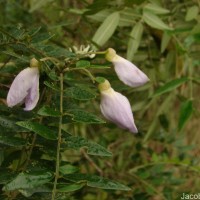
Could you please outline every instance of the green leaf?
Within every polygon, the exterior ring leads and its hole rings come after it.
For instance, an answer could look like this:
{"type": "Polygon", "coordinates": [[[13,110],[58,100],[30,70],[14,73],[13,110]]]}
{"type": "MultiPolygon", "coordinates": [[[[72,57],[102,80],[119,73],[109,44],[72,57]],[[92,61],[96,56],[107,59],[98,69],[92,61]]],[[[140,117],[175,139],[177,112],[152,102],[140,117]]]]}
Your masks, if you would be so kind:
{"type": "Polygon", "coordinates": [[[44,84],[48,87],[54,90],[55,91],[59,91],[60,90],[54,83],[46,81],[44,81],[44,84]]]}
{"type": "Polygon", "coordinates": [[[133,28],[130,34],[130,38],[128,42],[127,57],[128,60],[132,60],[134,56],[134,55],[137,51],[138,47],[139,47],[143,31],[143,27],[142,23],[138,22],[133,28]]]}
{"type": "Polygon", "coordinates": [[[74,110],[69,110],[68,113],[73,116],[72,119],[72,120],[76,122],[80,122],[90,124],[100,124],[105,123],[105,121],[93,114],[79,109],[72,109],[74,110]]]}
{"type": "Polygon", "coordinates": [[[47,74],[50,79],[54,81],[58,81],[59,79],[59,78],[56,73],[55,70],[50,70],[52,71],[48,72],[48,74],[47,74]]]}
{"type": "Polygon", "coordinates": [[[167,32],[164,32],[162,36],[161,47],[161,53],[163,53],[167,47],[171,38],[171,34],[170,36],[167,32]]]}
{"type": "Polygon", "coordinates": [[[63,174],[71,174],[76,172],[80,169],[79,168],[69,164],[61,166],[60,165],[59,171],[63,174]]]}
{"type": "Polygon", "coordinates": [[[48,186],[43,185],[35,188],[25,189],[19,189],[19,191],[23,196],[28,197],[32,196],[34,193],[48,193],[46,192],[50,193],[51,192],[50,188],[46,187],[48,186]]]}
{"type": "Polygon", "coordinates": [[[8,146],[17,147],[21,147],[26,145],[26,140],[22,138],[14,137],[12,135],[5,133],[6,134],[0,133],[0,144],[2,144],[8,146]]]}
{"type": "Polygon", "coordinates": [[[44,116],[59,117],[60,116],[60,112],[55,110],[56,109],[51,108],[47,106],[43,106],[38,112],[39,115],[44,116]]]}
{"type": "Polygon", "coordinates": [[[43,125],[36,122],[24,121],[19,121],[21,122],[17,122],[16,124],[27,129],[36,133],[42,137],[50,140],[56,140],[57,138],[57,137],[54,131],[53,131],[47,127],[43,125]]]}
{"type": "Polygon", "coordinates": [[[57,186],[58,192],[73,192],[78,190],[82,188],[85,184],[58,184],[58,188],[57,186]]]}
{"type": "Polygon", "coordinates": [[[20,127],[16,125],[16,120],[15,120],[11,118],[5,117],[7,116],[0,116],[0,128],[3,128],[3,131],[7,132],[10,131],[20,132],[24,130],[20,127]]]}
{"type": "Polygon", "coordinates": [[[153,97],[158,96],[171,91],[175,89],[183,84],[187,81],[189,80],[187,79],[189,78],[186,77],[182,78],[176,79],[166,83],[166,84],[158,88],[155,92],[153,96],[153,97]]]}
{"type": "Polygon", "coordinates": [[[197,18],[199,11],[199,7],[195,5],[187,9],[187,12],[185,18],[186,21],[190,21],[197,18]]]}
{"type": "Polygon", "coordinates": [[[156,4],[152,3],[149,3],[145,5],[144,8],[145,9],[148,11],[149,11],[155,14],[168,14],[170,11],[169,10],[162,7],[156,4]]]}
{"type": "Polygon", "coordinates": [[[90,67],[90,62],[86,60],[80,60],[76,62],[76,67],[79,68],[86,68],[90,67]]]}
{"type": "Polygon", "coordinates": [[[96,44],[100,46],[104,45],[113,34],[118,25],[120,17],[119,12],[113,12],[115,13],[110,14],[103,22],[99,28],[97,30],[92,39],[96,44]]]}
{"type": "Polygon", "coordinates": [[[79,136],[73,136],[69,134],[63,136],[65,137],[66,144],[63,144],[63,147],[66,148],[70,148],[75,150],[79,150],[81,148],[86,147],[87,149],[87,153],[91,155],[102,156],[108,156],[108,157],[112,156],[112,153],[110,152],[104,147],[96,143],[92,142],[89,141],[79,136]]]}
{"type": "Polygon", "coordinates": [[[73,182],[79,183],[82,182],[86,182],[88,186],[98,188],[112,190],[122,190],[127,191],[131,190],[130,188],[120,183],[110,180],[109,179],[94,175],[84,174],[70,174],[68,175],[64,175],[64,178],[73,182]]]}
{"type": "Polygon", "coordinates": [[[96,96],[91,90],[87,89],[84,87],[71,87],[67,89],[64,93],[64,95],[66,95],[72,98],[79,100],[87,100],[94,99],[96,96]]]}
{"type": "Polygon", "coordinates": [[[136,20],[137,22],[138,16],[140,16],[140,12],[139,11],[138,13],[139,9],[135,9],[131,7],[124,7],[124,9],[120,11],[120,15],[119,26],[124,27],[126,26],[129,27],[133,26],[135,23],[136,20]]]}
{"type": "Polygon", "coordinates": [[[28,189],[35,188],[49,182],[52,178],[52,173],[43,170],[41,171],[25,173],[23,172],[18,174],[16,178],[15,178],[3,187],[3,191],[9,191],[21,189],[28,189]]]}
{"type": "Polygon", "coordinates": [[[5,184],[9,182],[15,178],[16,177],[16,173],[14,173],[11,171],[7,169],[2,169],[1,167],[0,180],[0,184],[5,184]]]}
{"type": "Polygon", "coordinates": [[[19,55],[13,52],[9,51],[4,51],[1,53],[7,54],[5,55],[9,55],[13,57],[18,58],[18,59],[23,61],[24,62],[29,64],[30,63],[30,59],[27,58],[27,57],[19,55]]]}
{"type": "Polygon", "coordinates": [[[38,43],[46,41],[52,38],[53,36],[54,38],[54,35],[49,33],[39,33],[35,35],[31,38],[31,43],[38,43]]]}
{"type": "Polygon", "coordinates": [[[73,53],[66,49],[55,45],[47,45],[39,43],[35,43],[31,45],[33,46],[33,47],[39,51],[41,51],[48,56],[53,57],[59,57],[57,58],[64,57],[62,58],[67,57],[73,57],[74,55],[73,53]]]}
{"type": "Polygon", "coordinates": [[[180,111],[179,121],[178,126],[178,130],[180,131],[182,129],[189,119],[193,112],[193,105],[191,100],[188,100],[186,101],[181,104],[180,111]]]}
{"type": "Polygon", "coordinates": [[[41,1],[35,0],[31,0],[30,3],[31,7],[30,5],[30,9],[29,12],[34,12],[34,11],[39,9],[44,6],[48,3],[52,2],[54,0],[39,0],[41,1]]]}
{"type": "Polygon", "coordinates": [[[157,29],[164,30],[171,30],[173,29],[166,24],[156,15],[155,15],[148,11],[144,10],[143,15],[143,20],[150,26],[157,29]]]}

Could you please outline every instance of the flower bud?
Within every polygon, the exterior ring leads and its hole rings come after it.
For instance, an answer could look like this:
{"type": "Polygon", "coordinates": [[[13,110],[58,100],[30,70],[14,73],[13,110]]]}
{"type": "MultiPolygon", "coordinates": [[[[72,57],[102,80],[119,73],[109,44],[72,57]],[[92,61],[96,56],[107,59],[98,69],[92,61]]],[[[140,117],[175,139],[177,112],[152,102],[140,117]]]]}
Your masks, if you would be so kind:
{"type": "Polygon", "coordinates": [[[119,127],[123,129],[127,129],[131,132],[133,133],[137,133],[138,131],[135,125],[133,115],[130,104],[127,98],[121,94],[115,91],[114,90],[111,86],[109,82],[109,81],[106,80],[105,82],[99,84],[98,88],[99,88],[101,95],[101,99],[100,108],[102,113],[106,119],[114,123],[119,127]]]}
{"type": "Polygon", "coordinates": [[[32,67],[29,67],[23,70],[17,75],[12,83],[7,96],[7,103],[8,107],[12,107],[19,104],[25,103],[25,107],[24,110],[29,111],[27,110],[32,110],[36,105],[39,99],[39,75],[38,62],[34,57],[30,62],[30,66],[32,67]]]}
{"type": "Polygon", "coordinates": [[[142,85],[149,81],[149,78],[138,68],[134,65],[134,64],[118,55],[117,55],[115,50],[111,48],[109,48],[106,53],[105,58],[109,61],[113,63],[115,71],[120,80],[127,85],[133,87],[137,87],[142,85]]]}

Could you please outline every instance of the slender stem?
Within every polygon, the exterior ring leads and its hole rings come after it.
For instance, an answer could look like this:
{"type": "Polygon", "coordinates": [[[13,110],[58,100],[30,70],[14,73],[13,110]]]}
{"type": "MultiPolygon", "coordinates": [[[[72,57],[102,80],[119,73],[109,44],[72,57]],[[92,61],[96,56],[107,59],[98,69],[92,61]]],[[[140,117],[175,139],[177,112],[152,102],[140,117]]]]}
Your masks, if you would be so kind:
{"type": "Polygon", "coordinates": [[[85,151],[86,150],[82,149],[81,152],[83,155],[90,163],[98,172],[101,176],[103,176],[103,172],[98,166],[92,159],[85,151]]]}
{"type": "Polygon", "coordinates": [[[1,32],[6,35],[13,39],[13,40],[18,41],[18,39],[13,36],[8,32],[1,28],[0,27],[0,32],[1,32]]]}
{"type": "Polygon", "coordinates": [[[55,200],[56,193],[56,189],[57,183],[59,176],[60,159],[60,149],[62,137],[62,122],[63,118],[62,120],[63,112],[63,73],[60,73],[60,111],[61,115],[59,120],[58,137],[57,149],[56,164],[56,169],[55,176],[54,185],[52,193],[52,200],[55,200]]]}
{"type": "Polygon", "coordinates": [[[64,72],[69,71],[77,71],[75,70],[81,71],[81,70],[85,72],[88,76],[89,78],[90,76],[90,78],[94,84],[96,80],[96,79],[89,70],[88,70],[84,68],[76,68],[68,69],[70,68],[66,68],[65,67],[64,72]]]}
{"type": "Polygon", "coordinates": [[[28,153],[26,161],[23,167],[23,171],[25,171],[30,161],[34,146],[35,146],[36,138],[37,138],[37,134],[34,134],[33,137],[30,149],[28,153]]]}

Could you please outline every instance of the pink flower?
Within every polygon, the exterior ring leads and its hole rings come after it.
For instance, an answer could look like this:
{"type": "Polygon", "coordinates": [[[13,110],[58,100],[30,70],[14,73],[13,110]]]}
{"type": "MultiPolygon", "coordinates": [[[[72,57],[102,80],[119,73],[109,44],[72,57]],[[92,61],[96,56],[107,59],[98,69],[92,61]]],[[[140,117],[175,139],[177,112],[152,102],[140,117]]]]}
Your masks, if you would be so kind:
{"type": "Polygon", "coordinates": [[[24,110],[28,111],[34,109],[39,99],[39,75],[38,62],[34,57],[31,61],[31,67],[29,67],[23,70],[17,75],[12,83],[9,91],[7,97],[7,103],[8,107],[12,107],[19,104],[25,103],[25,107],[24,110]]]}
{"type": "Polygon", "coordinates": [[[111,88],[110,84],[106,79],[105,82],[99,84],[99,88],[101,95],[101,100],[100,107],[101,111],[105,118],[114,123],[118,126],[123,129],[127,129],[131,132],[133,133],[137,133],[138,131],[135,125],[133,115],[130,104],[127,98],[121,94],[113,90],[113,88],[111,88]]]}
{"type": "Polygon", "coordinates": [[[107,51],[106,55],[106,59],[111,62],[113,63],[115,71],[117,74],[120,80],[127,85],[133,87],[137,87],[142,85],[149,81],[149,78],[138,68],[134,65],[134,64],[118,55],[117,55],[115,50],[111,48],[110,47],[107,51]]]}

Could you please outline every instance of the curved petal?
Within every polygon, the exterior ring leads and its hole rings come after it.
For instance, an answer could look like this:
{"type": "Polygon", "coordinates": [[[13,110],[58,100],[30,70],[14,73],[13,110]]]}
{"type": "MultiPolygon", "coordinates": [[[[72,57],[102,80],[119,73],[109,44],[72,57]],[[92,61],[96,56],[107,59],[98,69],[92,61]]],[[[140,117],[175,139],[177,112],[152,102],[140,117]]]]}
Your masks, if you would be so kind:
{"type": "Polygon", "coordinates": [[[12,84],[11,85],[10,89],[7,96],[7,105],[10,107],[12,107],[16,105],[24,102],[26,97],[27,96],[29,91],[32,86],[33,82],[35,79],[36,73],[39,77],[39,72],[38,68],[34,67],[35,68],[30,68],[28,67],[20,72],[15,78],[12,84]]]}
{"type": "Polygon", "coordinates": [[[132,87],[137,87],[142,85],[149,81],[149,78],[138,68],[132,63],[129,61],[125,59],[120,56],[116,55],[112,62],[114,65],[115,72],[116,72],[120,80],[126,84],[132,87]]]}
{"type": "Polygon", "coordinates": [[[32,83],[32,87],[29,89],[28,94],[25,99],[25,106],[24,110],[28,111],[33,109],[36,106],[39,99],[39,75],[38,73],[35,77],[35,78],[32,83]]]}
{"type": "Polygon", "coordinates": [[[120,128],[127,129],[131,132],[133,133],[137,133],[138,131],[135,125],[133,115],[130,104],[127,98],[121,94],[117,92],[115,92],[111,87],[110,89],[102,91],[101,92],[101,102],[100,106],[102,114],[106,117],[105,118],[119,126],[120,128]]]}

